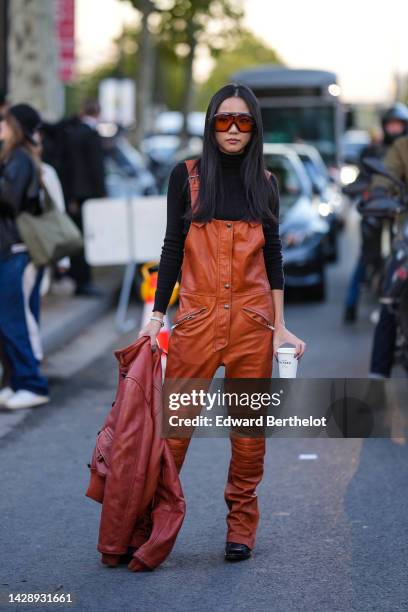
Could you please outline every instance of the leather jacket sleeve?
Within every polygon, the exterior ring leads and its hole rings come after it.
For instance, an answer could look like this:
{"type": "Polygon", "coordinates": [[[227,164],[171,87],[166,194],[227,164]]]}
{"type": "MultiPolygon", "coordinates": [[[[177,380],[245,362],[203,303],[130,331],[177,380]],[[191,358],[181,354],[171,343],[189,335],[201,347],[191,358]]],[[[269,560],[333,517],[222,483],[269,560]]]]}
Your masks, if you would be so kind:
{"type": "Polygon", "coordinates": [[[25,195],[31,179],[33,170],[32,162],[27,154],[20,149],[16,149],[4,165],[0,177],[0,210],[2,214],[15,217],[24,207],[25,195]]]}

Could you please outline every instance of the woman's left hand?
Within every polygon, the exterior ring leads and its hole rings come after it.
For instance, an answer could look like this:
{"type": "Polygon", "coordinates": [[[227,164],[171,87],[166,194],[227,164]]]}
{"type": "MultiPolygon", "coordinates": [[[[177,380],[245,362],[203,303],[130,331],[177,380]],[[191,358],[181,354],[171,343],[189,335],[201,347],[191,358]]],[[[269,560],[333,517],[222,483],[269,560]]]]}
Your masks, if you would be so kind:
{"type": "Polygon", "coordinates": [[[273,345],[274,355],[276,359],[278,358],[277,349],[285,343],[289,343],[294,345],[296,349],[295,357],[299,359],[301,358],[305,351],[306,343],[292,333],[283,325],[275,325],[273,340],[273,345]]]}

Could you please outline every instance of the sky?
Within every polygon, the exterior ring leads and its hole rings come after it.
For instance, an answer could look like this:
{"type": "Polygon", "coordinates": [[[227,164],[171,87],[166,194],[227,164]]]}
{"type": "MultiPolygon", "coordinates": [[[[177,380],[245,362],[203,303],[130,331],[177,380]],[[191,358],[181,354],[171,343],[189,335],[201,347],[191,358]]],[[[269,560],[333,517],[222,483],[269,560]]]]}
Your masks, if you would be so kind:
{"type": "MultiPolygon", "coordinates": [[[[342,99],[348,102],[389,102],[392,98],[395,73],[408,74],[408,0],[291,0],[244,0],[245,15],[245,25],[264,41],[275,49],[290,67],[326,69],[337,73],[342,89],[342,99]]],[[[77,57],[80,69],[88,69],[107,59],[113,50],[112,39],[120,33],[123,24],[135,22],[135,12],[129,4],[120,0],[76,0],[77,57]],[[95,14],[96,3],[99,8],[95,14]]],[[[210,67],[207,57],[203,56],[196,61],[195,72],[198,79],[204,79],[210,67]]]]}

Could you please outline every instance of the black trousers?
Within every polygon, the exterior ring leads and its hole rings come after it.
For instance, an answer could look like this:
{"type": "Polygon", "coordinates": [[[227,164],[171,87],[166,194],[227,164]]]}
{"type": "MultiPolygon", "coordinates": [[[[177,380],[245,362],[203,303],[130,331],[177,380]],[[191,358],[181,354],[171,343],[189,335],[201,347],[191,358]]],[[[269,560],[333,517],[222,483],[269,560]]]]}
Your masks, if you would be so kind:
{"type": "MultiPolygon", "coordinates": [[[[397,327],[396,316],[387,305],[382,305],[380,313],[380,317],[375,330],[371,356],[370,373],[380,374],[386,377],[390,377],[393,364],[394,352],[396,339],[397,327]]],[[[398,262],[394,256],[387,266],[383,286],[383,293],[387,292],[391,282],[392,276],[398,265],[398,262]]]]}
{"type": "Polygon", "coordinates": [[[375,330],[371,359],[370,372],[383,375],[390,378],[393,363],[393,359],[396,336],[396,316],[390,311],[386,305],[382,305],[379,320],[375,330]]]}
{"type": "MultiPolygon", "coordinates": [[[[71,265],[68,274],[76,283],[77,289],[84,286],[92,281],[91,269],[90,265],[86,262],[84,249],[82,249],[70,258],[71,265]]],[[[73,213],[68,210],[68,213],[83,235],[82,207],[84,200],[77,200],[79,205],[79,209],[77,213],[73,213]]]]}

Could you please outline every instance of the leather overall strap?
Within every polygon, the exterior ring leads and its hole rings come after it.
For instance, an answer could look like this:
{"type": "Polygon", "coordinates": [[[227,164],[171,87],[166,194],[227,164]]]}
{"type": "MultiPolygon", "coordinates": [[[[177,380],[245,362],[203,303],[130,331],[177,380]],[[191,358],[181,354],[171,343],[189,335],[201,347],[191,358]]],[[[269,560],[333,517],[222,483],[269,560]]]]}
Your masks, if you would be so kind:
{"type": "Polygon", "coordinates": [[[198,196],[199,191],[200,181],[199,175],[196,168],[198,159],[189,159],[184,161],[187,167],[189,178],[188,176],[189,183],[191,203],[191,207],[194,209],[198,196]]]}

